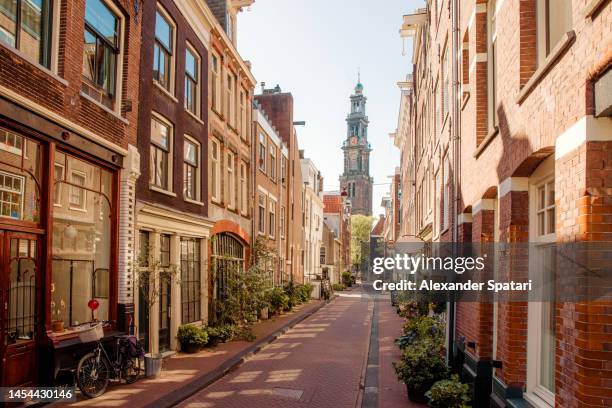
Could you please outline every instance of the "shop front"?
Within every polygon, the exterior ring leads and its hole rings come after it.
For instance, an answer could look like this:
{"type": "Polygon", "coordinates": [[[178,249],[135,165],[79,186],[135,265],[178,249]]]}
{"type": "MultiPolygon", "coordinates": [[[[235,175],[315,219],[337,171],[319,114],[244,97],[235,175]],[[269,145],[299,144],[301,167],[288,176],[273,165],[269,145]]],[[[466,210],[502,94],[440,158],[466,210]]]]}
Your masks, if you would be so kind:
{"type": "MultiPolygon", "coordinates": [[[[75,326],[94,320],[117,320],[117,306],[118,180],[121,158],[104,147],[90,143],[93,155],[77,148],[89,146],[69,131],[59,132],[69,143],[2,118],[0,122],[0,302],[4,305],[0,310],[0,386],[21,386],[54,383],[60,370],[76,365],[76,358],[87,350],[76,335],[75,326]],[[87,306],[92,298],[100,305],[94,312],[87,306]]],[[[46,124],[52,135],[56,135],[58,126],[46,124]]]]}

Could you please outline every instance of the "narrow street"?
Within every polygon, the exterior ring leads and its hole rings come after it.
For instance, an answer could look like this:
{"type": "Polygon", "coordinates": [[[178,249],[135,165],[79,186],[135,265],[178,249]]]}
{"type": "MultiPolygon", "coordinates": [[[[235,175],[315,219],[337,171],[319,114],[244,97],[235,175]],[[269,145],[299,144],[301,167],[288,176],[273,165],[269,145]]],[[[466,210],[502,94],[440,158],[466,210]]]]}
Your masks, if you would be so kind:
{"type": "Polygon", "coordinates": [[[362,297],[362,288],[342,293],[339,297],[310,317],[294,327],[274,342],[269,345],[235,371],[183,402],[180,406],[190,408],[219,407],[354,407],[360,403],[360,383],[364,374],[370,333],[373,302],[367,297],[362,297]]]}

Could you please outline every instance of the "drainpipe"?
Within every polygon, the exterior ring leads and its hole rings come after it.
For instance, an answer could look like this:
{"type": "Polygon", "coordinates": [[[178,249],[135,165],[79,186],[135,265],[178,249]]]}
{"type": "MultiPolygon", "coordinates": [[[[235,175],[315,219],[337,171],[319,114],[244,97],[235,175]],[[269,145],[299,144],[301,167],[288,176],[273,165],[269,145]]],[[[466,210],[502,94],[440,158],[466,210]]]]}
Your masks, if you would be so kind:
{"type": "MultiPolygon", "coordinates": [[[[453,254],[456,258],[459,254],[458,253],[459,228],[457,218],[460,196],[460,121],[460,91],[458,54],[459,46],[459,0],[452,0],[450,5],[451,9],[452,31],[452,88],[453,114],[451,124],[451,132],[453,152],[453,191],[454,195],[453,206],[453,254]]],[[[453,359],[454,338],[456,330],[456,303],[452,297],[449,303],[448,318],[448,324],[449,346],[447,352],[449,362],[453,359]]]]}

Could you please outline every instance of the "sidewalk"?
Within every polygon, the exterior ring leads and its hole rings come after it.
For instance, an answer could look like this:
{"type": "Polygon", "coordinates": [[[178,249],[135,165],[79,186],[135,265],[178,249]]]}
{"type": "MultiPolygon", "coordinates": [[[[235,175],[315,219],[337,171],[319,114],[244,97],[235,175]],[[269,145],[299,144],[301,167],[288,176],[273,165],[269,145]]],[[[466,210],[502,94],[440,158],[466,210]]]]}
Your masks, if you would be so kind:
{"type": "Polygon", "coordinates": [[[394,342],[396,338],[401,335],[402,327],[405,320],[397,314],[395,309],[391,304],[389,297],[384,300],[378,302],[379,359],[379,380],[378,407],[396,407],[415,408],[426,407],[426,405],[415,403],[408,400],[406,386],[398,380],[395,372],[392,363],[400,360],[401,354],[400,350],[394,342]]]}
{"type": "Polygon", "coordinates": [[[155,407],[162,407],[171,406],[215,381],[242,363],[244,359],[255,353],[288,329],[306,318],[325,305],[324,301],[313,300],[306,304],[296,307],[293,311],[271,319],[255,324],[254,331],[257,337],[254,342],[237,341],[221,344],[214,348],[204,350],[195,354],[187,354],[179,353],[170,358],[164,360],[162,373],[160,377],[155,379],[142,379],[131,385],[119,385],[112,382],[105,394],[95,399],[81,399],[74,403],[58,404],[53,404],[54,407],[125,407],[135,408],[148,406],[155,407]]]}

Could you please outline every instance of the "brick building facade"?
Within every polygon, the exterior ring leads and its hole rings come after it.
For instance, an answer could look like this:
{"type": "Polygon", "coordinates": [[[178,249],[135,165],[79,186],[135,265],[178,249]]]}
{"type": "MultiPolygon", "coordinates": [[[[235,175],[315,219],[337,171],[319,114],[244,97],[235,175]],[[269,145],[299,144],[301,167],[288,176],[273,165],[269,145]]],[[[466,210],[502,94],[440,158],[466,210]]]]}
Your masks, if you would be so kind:
{"type": "MultiPolygon", "coordinates": [[[[612,6],[609,1],[435,1],[428,1],[425,8],[404,17],[403,35],[413,38],[413,69],[403,88],[402,111],[395,143],[402,149],[403,229],[428,240],[429,234],[422,229],[432,223],[432,240],[480,243],[531,243],[534,250],[520,262],[511,256],[499,260],[497,266],[504,279],[530,274],[545,274],[531,261],[546,254],[546,246],[553,243],[611,241],[612,120],[609,116],[610,68],[612,61],[612,6]]],[[[609,391],[610,363],[609,348],[610,312],[608,303],[586,302],[459,302],[448,312],[454,316],[450,344],[465,379],[474,382],[474,406],[601,407],[612,405],[609,391]]]]}
{"type": "Polygon", "coordinates": [[[74,326],[89,321],[93,317],[117,321],[116,328],[125,328],[126,305],[131,303],[132,293],[129,286],[130,264],[133,257],[133,231],[134,183],[140,172],[136,148],[139,105],[139,63],[142,14],[128,1],[93,0],[86,2],[40,2],[40,8],[26,1],[9,2],[0,13],[0,132],[0,189],[4,193],[0,205],[0,244],[6,256],[1,256],[2,290],[10,298],[3,301],[7,308],[0,341],[2,386],[21,386],[53,383],[61,370],[73,368],[82,350],[73,345],[74,326]],[[88,303],[94,300],[98,307],[93,313],[88,308],[88,303]]]}

